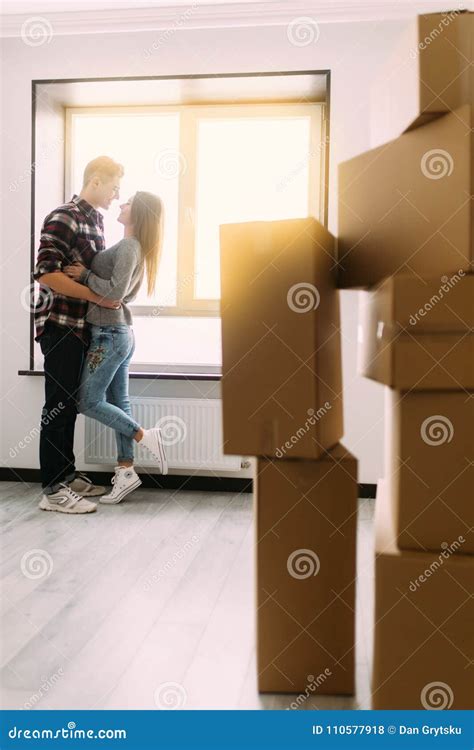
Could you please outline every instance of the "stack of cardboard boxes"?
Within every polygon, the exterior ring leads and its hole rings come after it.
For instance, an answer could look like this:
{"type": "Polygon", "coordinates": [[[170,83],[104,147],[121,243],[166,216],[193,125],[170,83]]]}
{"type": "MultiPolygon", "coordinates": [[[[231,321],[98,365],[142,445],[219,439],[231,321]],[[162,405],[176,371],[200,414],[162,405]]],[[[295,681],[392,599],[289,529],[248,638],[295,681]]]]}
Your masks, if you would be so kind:
{"type": "Polygon", "coordinates": [[[335,240],[315,218],[222,225],[220,229],[221,259],[221,302],[223,373],[222,381],[224,453],[256,456],[254,480],[256,535],[258,689],[262,692],[354,693],[354,633],[357,494],[357,461],[339,442],[343,432],[339,300],[335,282],[335,240]]]}
{"type": "Polygon", "coordinates": [[[397,49],[372,104],[378,108],[374,130],[375,140],[384,144],[340,166],[339,285],[344,288],[372,287],[362,304],[359,368],[362,374],[388,386],[386,417],[387,477],[378,487],[376,506],[376,587],[373,680],[373,709],[474,708],[473,656],[474,652],[474,277],[471,269],[474,258],[474,131],[472,117],[474,81],[473,52],[474,14],[454,12],[420,17],[397,49]]]}

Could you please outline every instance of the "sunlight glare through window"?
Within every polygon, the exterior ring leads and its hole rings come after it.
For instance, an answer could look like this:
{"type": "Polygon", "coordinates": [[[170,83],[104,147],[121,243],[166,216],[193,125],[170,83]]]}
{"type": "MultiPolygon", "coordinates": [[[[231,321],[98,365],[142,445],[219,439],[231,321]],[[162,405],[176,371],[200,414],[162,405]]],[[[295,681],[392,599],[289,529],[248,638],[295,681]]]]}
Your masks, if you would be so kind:
{"type": "Polygon", "coordinates": [[[198,298],[219,298],[220,282],[219,239],[219,225],[225,223],[296,218],[308,216],[308,187],[310,135],[310,117],[268,118],[242,118],[203,120],[199,122],[198,139],[196,217],[196,245],[195,264],[196,274],[195,293],[198,298]]]}

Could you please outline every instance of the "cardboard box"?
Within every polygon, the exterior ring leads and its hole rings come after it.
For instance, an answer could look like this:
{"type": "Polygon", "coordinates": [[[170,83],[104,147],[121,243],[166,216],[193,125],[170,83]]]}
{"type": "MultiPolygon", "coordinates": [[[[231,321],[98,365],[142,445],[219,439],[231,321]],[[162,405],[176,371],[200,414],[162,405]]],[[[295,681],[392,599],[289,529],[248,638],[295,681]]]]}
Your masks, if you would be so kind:
{"type": "Polygon", "coordinates": [[[440,550],[457,542],[455,553],[465,555],[474,553],[474,392],[458,391],[414,392],[387,391],[386,423],[389,438],[386,446],[388,459],[386,468],[395,500],[396,528],[401,549],[440,550]]]}
{"type": "Polygon", "coordinates": [[[451,555],[447,550],[442,554],[402,551],[397,547],[392,508],[394,500],[388,491],[388,485],[383,482],[378,485],[376,505],[375,617],[373,674],[372,685],[372,708],[393,710],[448,709],[474,709],[474,692],[472,676],[472,660],[474,656],[474,562],[473,556],[451,555]]]}
{"type": "Polygon", "coordinates": [[[405,134],[383,146],[360,155],[339,165],[339,202],[338,285],[343,288],[369,287],[394,274],[405,273],[421,276],[441,276],[472,269],[474,258],[474,205],[471,198],[474,182],[474,127],[471,132],[472,111],[468,104],[456,110],[405,134]]]}
{"type": "Polygon", "coordinates": [[[403,275],[389,277],[371,291],[360,295],[358,346],[358,371],[360,375],[401,390],[474,389],[474,274],[455,274],[442,280],[403,275]]]}
{"type": "Polygon", "coordinates": [[[335,284],[335,239],[318,221],[310,218],[222,225],[220,229],[221,254],[222,380],[224,453],[283,457],[319,458],[327,448],[336,445],[343,433],[339,299],[335,284]]]}
{"type": "Polygon", "coordinates": [[[355,587],[357,497],[357,461],[343,446],[339,445],[320,460],[257,459],[254,481],[256,533],[257,605],[257,658],[259,691],[312,694],[354,694],[355,633],[355,587]]]}
{"type": "Polygon", "coordinates": [[[474,104],[474,69],[472,64],[474,59],[474,13],[453,11],[452,12],[421,15],[409,21],[371,90],[371,142],[374,147],[397,137],[404,131],[424,124],[443,113],[452,111],[467,103],[474,104]]]}

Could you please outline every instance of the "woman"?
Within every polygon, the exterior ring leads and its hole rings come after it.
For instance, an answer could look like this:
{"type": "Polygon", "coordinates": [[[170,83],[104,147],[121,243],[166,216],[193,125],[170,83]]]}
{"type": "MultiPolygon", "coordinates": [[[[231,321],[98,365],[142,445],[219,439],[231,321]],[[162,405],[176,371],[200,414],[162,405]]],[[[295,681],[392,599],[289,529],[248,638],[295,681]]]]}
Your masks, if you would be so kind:
{"type": "Polygon", "coordinates": [[[115,245],[95,255],[89,270],[77,263],[67,267],[65,273],[104,297],[122,301],[115,309],[108,309],[89,302],[86,319],[91,325],[91,340],[83,368],[79,392],[78,411],[115,429],[118,456],[110,493],[99,498],[101,503],[117,504],[142,483],[134,469],[134,442],[144,446],[158,459],[163,475],[168,471],[160,428],[144,429],[131,416],[128,382],[129,364],[135,348],[135,341],[132,326],[132,315],[128,305],[136,297],[146,271],[148,296],[154,292],[162,245],[163,207],[161,199],[151,193],[139,191],[121,207],[118,221],[124,225],[124,238],[115,245]]]}

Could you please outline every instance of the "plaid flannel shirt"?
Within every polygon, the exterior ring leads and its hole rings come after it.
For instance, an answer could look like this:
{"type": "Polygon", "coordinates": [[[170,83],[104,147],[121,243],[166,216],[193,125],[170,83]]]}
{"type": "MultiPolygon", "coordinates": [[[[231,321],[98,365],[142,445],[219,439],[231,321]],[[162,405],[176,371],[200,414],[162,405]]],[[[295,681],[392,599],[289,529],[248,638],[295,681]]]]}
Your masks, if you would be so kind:
{"type": "MultiPolygon", "coordinates": [[[[89,269],[94,255],[105,248],[103,216],[86,201],[75,194],[71,201],[57,208],[46,217],[43,223],[36,265],[33,274],[33,279],[37,281],[41,275],[58,271],[77,260],[89,269]]],[[[89,335],[89,325],[85,319],[88,301],[69,297],[55,292],[40,283],[40,294],[36,302],[34,311],[36,331],[35,341],[38,341],[43,332],[47,320],[70,329],[83,340],[87,342],[89,335]]]]}

